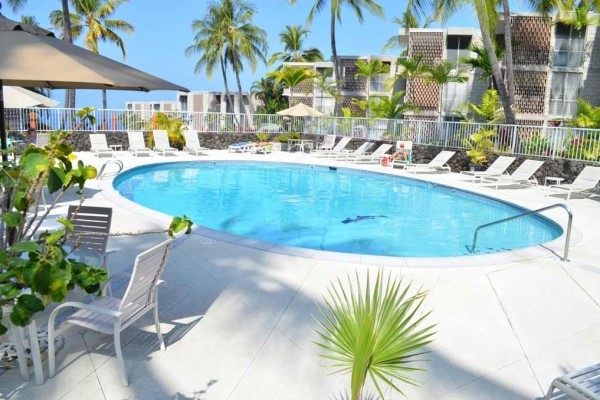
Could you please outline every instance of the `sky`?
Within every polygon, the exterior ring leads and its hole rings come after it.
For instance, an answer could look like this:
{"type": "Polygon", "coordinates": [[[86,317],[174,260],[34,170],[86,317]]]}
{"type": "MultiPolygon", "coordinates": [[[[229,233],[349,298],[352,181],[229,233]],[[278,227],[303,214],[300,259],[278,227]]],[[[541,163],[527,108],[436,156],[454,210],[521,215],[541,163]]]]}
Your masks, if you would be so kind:
{"type": "MultiPolygon", "coordinates": [[[[209,0],[131,0],[119,7],[112,18],[124,20],[134,25],[135,31],[132,35],[121,34],[125,44],[127,57],[123,62],[121,51],[113,44],[101,43],[98,50],[101,54],[195,91],[219,91],[224,89],[221,73],[216,73],[211,80],[204,74],[194,74],[194,68],[199,56],[185,57],[185,48],[193,44],[192,20],[203,18],[209,0]]],[[[336,42],[338,55],[359,55],[398,54],[399,49],[382,53],[382,48],[387,40],[398,32],[398,26],[392,22],[394,17],[399,17],[406,6],[406,0],[379,0],[385,11],[385,18],[381,19],[366,13],[363,24],[359,23],[351,8],[344,8],[342,12],[342,24],[336,27],[336,42]]],[[[250,0],[257,8],[254,24],[267,31],[269,47],[268,54],[284,49],[277,36],[287,25],[303,25],[315,0],[298,0],[295,5],[288,4],[287,0],[250,0]]],[[[21,14],[35,16],[43,28],[50,28],[48,16],[51,11],[61,7],[59,0],[28,0],[27,5],[16,13],[12,12],[3,0],[2,12],[7,18],[20,19],[21,14]]],[[[112,109],[124,109],[126,101],[175,101],[176,95],[173,91],[136,92],[108,91],[108,107],[112,109]]],[[[328,9],[315,18],[305,39],[306,47],[318,47],[328,60],[331,54],[328,9]]],[[[97,90],[77,90],[77,107],[92,106],[101,108],[101,92],[97,90]]],[[[477,27],[475,15],[471,9],[465,8],[447,22],[446,26],[459,27],[477,27]]],[[[253,82],[263,77],[268,70],[266,66],[259,66],[253,73],[247,65],[241,78],[243,90],[248,91],[253,82]]],[[[64,103],[64,90],[53,90],[52,97],[64,103]]],[[[229,77],[230,89],[234,91],[235,79],[232,72],[229,77]]]]}

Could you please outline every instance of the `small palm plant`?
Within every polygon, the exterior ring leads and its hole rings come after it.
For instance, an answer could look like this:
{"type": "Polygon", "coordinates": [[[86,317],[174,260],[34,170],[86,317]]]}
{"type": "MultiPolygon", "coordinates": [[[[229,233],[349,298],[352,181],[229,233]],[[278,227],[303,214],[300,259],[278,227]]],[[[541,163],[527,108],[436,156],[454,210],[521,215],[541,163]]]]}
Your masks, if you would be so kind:
{"type": "Polygon", "coordinates": [[[408,364],[418,361],[417,356],[426,353],[420,349],[432,341],[434,325],[422,326],[425,319],[430,312],[422,313],[421,311],[426,292],[420,290],[413,294],[410,283],[402,288],[402,280],[386,276],[379,270],[373,286],[369,274],[364,289],[357,275],[354,284],[348,275],[348,286],[344,287],[340,280],[329,289],[329,298],[325,298],[326,308],[320,310],[322,319],[319,323],[321,329],[316,331],[320,338],[316,344],[326,351],[321,355],[331,361],[337,372],[351,372],[351,400],[359,400],[368,377],[373,381],[379,395],[383,399],[384,385],[388,385],[400,393],[404,394],[398,385],[398,381],[417,386],[417,381],[411,377],[412,372],[424,370],[408,364]]]}

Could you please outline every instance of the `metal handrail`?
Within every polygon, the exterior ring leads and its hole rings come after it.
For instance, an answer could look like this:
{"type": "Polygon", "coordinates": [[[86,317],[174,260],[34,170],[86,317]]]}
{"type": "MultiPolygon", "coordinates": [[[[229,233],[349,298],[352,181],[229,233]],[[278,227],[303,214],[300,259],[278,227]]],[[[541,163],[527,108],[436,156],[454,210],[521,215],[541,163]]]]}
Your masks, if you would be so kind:
{"type": "Polygon", "coordinates": [[[506,222],[519,218],[533,214],[538,214],[544,211],[555,208],[559,207],[564,209],[567,211],[568,215],[567,233],[566,234],[564,254],[562,261],[568,261],[568,252],[570,241],[571,232],[573,216],[571,209],[567,205],[560,203],[555,204],[538,209],[529,211],[513,216],[507,218],[484,224],[479,226],[475,229],[473,239],[471,251],[469,252],[474,253],[476,246],[478,234],[480,229],[506,222]]]}
{"type": "Polygon", "coordinates": [[[103,164],[98,174],[98,179],[103,179],[106,175],[104,173],[108,165],[115,164],[117,165],[118,169],[114,174],[115,175],[119,174],[123,169],[124,167],[123,163],[119,160],[109,160],[103,164]]]}

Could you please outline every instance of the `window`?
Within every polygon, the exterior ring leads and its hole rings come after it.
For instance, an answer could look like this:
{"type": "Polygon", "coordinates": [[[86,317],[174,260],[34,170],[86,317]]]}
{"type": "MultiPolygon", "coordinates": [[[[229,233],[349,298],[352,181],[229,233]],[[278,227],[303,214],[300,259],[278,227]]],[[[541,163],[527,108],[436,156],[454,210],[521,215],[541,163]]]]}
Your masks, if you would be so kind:
{"type": "Polygon", "coordinates": [[[133,105],[131,103],[127,103],[126,105],[126,109],[128,110],[132,110],[133,109],[133,105]]]}
{"type": "Polygon", "coordinates": [[[549,115],[565,117],[571,117],[575,114],[577,107],[577,100],[581,83],[581,73],[565,72],[553,72],[550,93],[549,115]]]}
{"type": "Polygon", "coordinates": [[[558,67],[564,67],[577,68],[583,65],[585,49],[585,38],[586,34],[585,27],[578,31],[570,26],[558,23],[555,29],[555,44],[553,58],[553,66],[558,67]]]}
{"type": "Polygon", "coordinates": [[[471,57],[471,52],[467,50],[473,38],[469,35],[448,35],[446,39],[447,53],[447,60],[454,65],[461,65],[460,59],[466,57],[471,57]]]}
{"type": "Polygon", "coordinates": [[[388,75],[386,74],[380,74],[373,76],[370,80],[370,92],[373,93],[386,93],[389,91],[387,86],[387,81],[388,75]]]}
{"type": "Polygon", "coordinates": [[[186,95],[180,95],[179,97],[180,109],[181,111],[186,112],[188,111],[188,96],[186,95]]]}
{"type": "Polygon", "coordinates": [[[159,111],[160,109],[160,104],[158,103],[154,103],[152,106],[154,111],[159,111]]]}

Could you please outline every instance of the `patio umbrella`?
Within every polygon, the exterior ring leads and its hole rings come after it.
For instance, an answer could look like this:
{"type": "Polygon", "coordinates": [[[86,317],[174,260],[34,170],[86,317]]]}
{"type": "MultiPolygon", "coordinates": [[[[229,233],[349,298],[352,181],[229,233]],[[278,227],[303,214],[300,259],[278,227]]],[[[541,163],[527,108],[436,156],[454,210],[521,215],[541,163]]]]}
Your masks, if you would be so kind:
{"type": "Polygon", "coordinates": [[[302,103],[299,103],[289,108],[277,112],[278,115],[291,116],[297,117],[318,116],[323,116],[323,113],[313,108],[302,103]]]}
{"type": "Polygon", "coordinates": [[[3,86],[4,100],[4,108],[25,108],[42,106],[43,107],[52,107],[60,104],[60,102],[26,89],[16,86],[3,86]]]}
{"type": "Polygon", "coordinates": [[[54,37],[53,33],[40,28],[9,20],[0,13],[0,118],[1,148],[6,149],[6,137],[2,85],[23,86],[69,89],[79,88],[84,89],[104,89],[142,91],[159,90],[175,90],[189,92],[186,88],[164,80],[54,37]]]}

